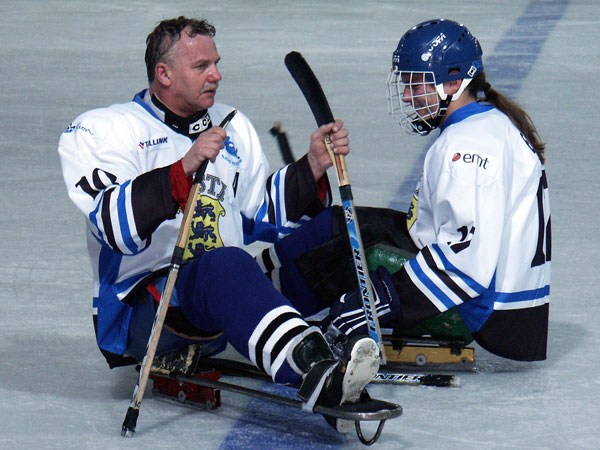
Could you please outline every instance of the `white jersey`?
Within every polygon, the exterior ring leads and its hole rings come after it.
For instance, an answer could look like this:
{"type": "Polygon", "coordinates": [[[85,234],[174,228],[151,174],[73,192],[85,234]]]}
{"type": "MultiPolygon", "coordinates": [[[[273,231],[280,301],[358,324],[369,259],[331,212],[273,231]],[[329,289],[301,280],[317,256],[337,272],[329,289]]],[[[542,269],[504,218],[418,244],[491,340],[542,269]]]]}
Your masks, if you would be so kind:
{"type": "MultiPolygon", "coordinates": [[[[175,131],[160,120],[146,90],[142,91],[130,102],[89,111],[79,116],[62,134],[58,148],[69,196],[86,217],[89,253],[94,273],[94,304],[98,317],[97,330],[99,346],[117,355],[124,352],[131,308],[123,302],[129,292],[143,279],[170,263],[183,214],[171,194],[170,166],[182,158],[192,145],[192,138],[175,131]]],[[[329,202],[329,197],[322,203],[305,158],[276,172],[269,177],[269,166],[254,128],[246,116],[238,112],[228,126],[225,146],[214,163],[209,163],[200,187],[201,201],[195,213],[186,258],[216,246],[241,246],[256,240],[275,242],[309,219],[329,202]]],[[[211,123],[218,124],[233,108],[223,104],[215,104],[195,126],[205,128],[211,123]]]]}
{"type": "Polygon", "coordinates": [[[550,278],[550,210],[546,177],[543,166],[522,135],[504,114],[493,107],[472,103],[453,113],[445,122],[440,135],[426,155],[422,177],[415,192],[408,216],[409,233],[420,251],[405,267],[405,292],[420,299],[422,315],[429,315],[457,306],[466,324],[483,346],[501,355],[517,359],[541,359],[545,357],[550,278]],[[526,323],[535,328],[531,333],[512,329],[526,323]]]}

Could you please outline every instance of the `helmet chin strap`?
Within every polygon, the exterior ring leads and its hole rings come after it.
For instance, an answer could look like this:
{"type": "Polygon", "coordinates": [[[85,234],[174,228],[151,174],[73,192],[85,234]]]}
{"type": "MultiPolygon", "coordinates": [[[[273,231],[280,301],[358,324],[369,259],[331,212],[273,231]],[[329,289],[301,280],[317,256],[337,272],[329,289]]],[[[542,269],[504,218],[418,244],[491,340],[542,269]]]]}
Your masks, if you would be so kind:
{"type": "Polygon", "coordinates": [[[442,120],[445,116],[449,105],[453,98],[453,94],[444,94],[444,98],[439,102],[439,109],[438,113],[432,121],[431,119],[432,129],[438,128],[442,120]]]}
{"type": "Polygon", "coordinates": [[[439,127],[439,125],[445,116],[448,107],[451,101],[457,100],[464,91],[468,85],[472,80],[472,78],[466,78],[461,81],[460,86],[456,93],[452,94],[448,94],[444,91],[444,87],[443,83],[436,86],[436,90],[440,98],[438,113],[434,119],[428,121],[430,128],[425,134],[429,134],[430,131],[434,129],[439,127]]]}
{"type": "Polygon", "coordinates": [[[430,119],[425,120],[421,119],[414,120],[412,123],[413,127],[417,129],[419,134],[426,136],[434,129],[438,128],[439,125],[445,115],[449,104],[453,97],[452,95],[445,95],[445,99],[440,99],[438,106],[438,112],[436,116],[430,119]]]}
{"type": "Polygon", "coordinates": [[[444,84],[442,83],[436,86],[436,90],[442,101],[445,101],[449,97],[448,103],[453,100],[457,100],[472,80],[472,78],[465,78],[461,80],[461,84],[459,88],[456,93],[452,94],[447,94],[444,89],[444,84]]]}
{"type": "Polygon", "coordinates": [[[472,80],[472,78],[464,78],[461,82],[460,86],[456,93],[452,94],[448,94],[444,91],[444,87],[443,83],[436,85],[436,91],[440,99],[437,115],[433,118],[428,120],[418,119],[412,122],[413,127],[415,127],[421,135],[428,135],[433,129],[438,128],[445,115],[450,102],[458,99],[472,80]]]}

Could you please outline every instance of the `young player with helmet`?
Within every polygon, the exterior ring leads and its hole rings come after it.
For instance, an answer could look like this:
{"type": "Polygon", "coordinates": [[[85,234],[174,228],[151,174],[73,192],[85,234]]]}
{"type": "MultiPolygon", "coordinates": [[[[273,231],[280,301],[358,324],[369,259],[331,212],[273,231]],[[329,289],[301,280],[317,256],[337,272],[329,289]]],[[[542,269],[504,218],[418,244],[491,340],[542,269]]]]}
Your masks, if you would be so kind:
{"type": "MultiPolygon", "coordinates": [[[[396,327],[407,327],[452,308],[456,308],[475,339],[481,346],[498,355],[517,360],[540,360],[546,358],[551,258],[550,207],[544,163],[544,145],[528,115],[519,106],[497,91],[486,81],[480,44],[465,26],[451,20],[439,19],[420,23],[405,33],[393,55],[392,69],[388,80],[390,113],[406,129],[424,135],[439,127],[440,134],[426,154],[421,179],[417,186],[407,216],[407,229],[419,252],[391,277],[380,267],[373,283],[383,285],[386,289],[376,289],[383,312],[380,320],[396,327]]],[[[346,295],[333,309],[338,313],[332,322],[347,330],[353,304],[346,295]]],[[[361,327],[351,326],[350,336],[361,332],[361,327]]]]}
{"type": "MultiPolygon", "coordinates": [[[[382,266],[371,272],[380,324],[385,328],[406,329],[451,309],[456,309],[472,335],[482,347],[500,356],[517,360],[541,360],[546,358],[551,258],[550,207],[544,163],[544,145],[527,113],[512,101],[491,87],[485,77],[480,44],[465,26],[451,20],[437,19],[418,24],[405,33],[393,54],[392,67],[388,81],[390,114],[408,131],[425,135],[438,128],[441,132],[426,154],[422,173],[405,220],[401,213],[383,209],[359,210],[359,221],[365,240],[380,241],[411,251],[415,255],[393,276],[382,266]]],[[[290,257],[282,256],[291,253],[278,248],[307,242],[311,225],[302,228],[288,241],[275,245],[281,272],[288,274],[296,270],[314,291],[333,286],[327,293],[335,296],[335,281],[353,278],[349,270],[331,274],[331,280],[309,268],[346,243],[335,236],[340,230],[341,213],[324,212],[328,225],[320,228],[330,230],[329,241],[303,253],[299,251],[290,257]],[[289,268],[291,259],[296,267],[289,268]]],[[[368,334],[360,293],[354,288],[332,303],[327,323],[332,335],[351,336],[368,334]]]]}
{"type": "MultiPolygon", "coordinates": [[[[216,125],[234,108],[214,102],[221,75],[217,67],[220,58],[213,39],[216,29],[206,21],[181,17],[162,21],[147,38],[146,61],[149,85],[129,102],[89,111],[79,116],[62,134],[58,148],[69,196],[86,217],[88,248],[94,275],[94,322],[98,345],[112,367],[144,358],[157,304],[165,284],[166,269],[172,256],[193,176],[205,160],[210,160],[203,178],[185,257],[186,261],[179,274],[156,353],[160,355],[200,341],[208,355],[219,351],[228,343],[278,382],[300,385],[299,395],[309,406],[317,404],[328,406],[357,401],[377,370],[379,359],[375,342],[368,338],[357,339],[345,358],[336,360],[319,330],[306,324],[301,312],[274,288],[251,256],[238,247],[256,240],[277,241],[325,209],[331,200],[326,170],[331,164],[324,145],[325,134],[330,134],[337,152],[348,154],[348,133],[340,120],[319,128],[312,136],[307,156],[268,176],[269,167],[252,123],[239,111],[226,130],[216,125]]],[[[348,431],[347,421],[329,421],[340,431],[348,431]]]]}

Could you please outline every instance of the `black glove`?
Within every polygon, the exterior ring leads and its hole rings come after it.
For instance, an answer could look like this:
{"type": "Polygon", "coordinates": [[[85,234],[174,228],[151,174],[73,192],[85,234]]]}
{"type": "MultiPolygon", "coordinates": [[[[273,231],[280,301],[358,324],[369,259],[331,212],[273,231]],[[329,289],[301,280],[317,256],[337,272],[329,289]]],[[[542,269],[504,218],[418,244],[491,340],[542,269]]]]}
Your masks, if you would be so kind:
{"type": "MultiPolygon", "coordinates": [[[[350,337],[357,335],[369,335],[361,294],[359,288],[357,288],[343,295],[331,306],[329,315],[330,323],[341,332],[350,337]]],[[[401,316],[401,309],[399,300],[393,285],[391,275],[385,267],[379,266],[376,271],[370,271],[371,284],[377,316],[380,322],[389,323],[393,321],[401,316]]]]}

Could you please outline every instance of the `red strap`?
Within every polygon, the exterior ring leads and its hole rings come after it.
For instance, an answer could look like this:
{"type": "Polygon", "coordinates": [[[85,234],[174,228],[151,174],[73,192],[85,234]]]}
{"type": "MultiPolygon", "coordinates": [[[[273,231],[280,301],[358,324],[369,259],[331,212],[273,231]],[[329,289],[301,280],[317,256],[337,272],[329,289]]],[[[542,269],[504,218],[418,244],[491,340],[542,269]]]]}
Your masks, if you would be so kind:
{"type": "Polygon", "coordinates": [[[328,187],[324,176],[317,181],[317,188],[319,197],[322,203],[324,203],[326,199],[328,191],[328,187]]]}
{"type": "MultiPolygon", "coordinates": [[[[152,282],[146,286],[146,288],[147,292],[151,295],[154,301],[158,304],[160,303],[161,299],[161,294],[156,287],[156,285],[152,282]]],[[[169,310],[173,305],[169,304],[169,310]]]]}
{"type": "Polygon", "coordinates": [[[160,302],[161,296],[161,295],[153,282],[146,286],[146,289],[151,295],[156,302],[160,302]]]}
{"type": "Polygon", "coordinates": [[[190,190],[193,183],[193,179],[190,175],[188,178],[185,174],[181,160],[180,160],[171,165],[170,174],[171,193],[173,198],[180,206],[183,210],[185,208],[190,190]]]}

